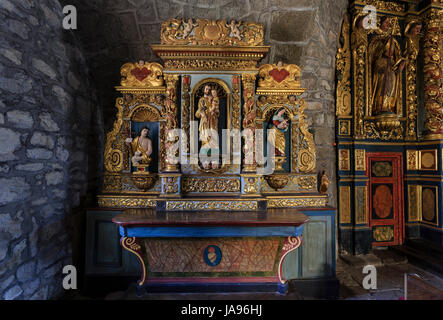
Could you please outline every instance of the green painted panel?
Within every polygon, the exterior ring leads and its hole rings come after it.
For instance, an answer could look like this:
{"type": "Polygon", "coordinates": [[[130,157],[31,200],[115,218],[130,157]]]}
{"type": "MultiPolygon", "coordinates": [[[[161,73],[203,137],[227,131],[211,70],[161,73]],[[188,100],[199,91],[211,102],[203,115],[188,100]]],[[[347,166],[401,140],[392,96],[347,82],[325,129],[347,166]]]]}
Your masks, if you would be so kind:
{"type": "Polygon", "coordinates": [[[314,217],[309,217],[312,219],[305,225],[304,240],[302,246],[302,278],[310,278],[327,277],[331,275],[332,266],[333,264],[332,257],[331,226],[330,217],[323,217],[318,216],[314,217]]]}
{"type": "Polygon", "coordinates": [[[300,250],[298,249],[296,250],[291,252],[287,255],[283,264],[282,272],[285,279],[295,279],[299,278],[299,274],[300,270],[299,255],[300,250]]]}

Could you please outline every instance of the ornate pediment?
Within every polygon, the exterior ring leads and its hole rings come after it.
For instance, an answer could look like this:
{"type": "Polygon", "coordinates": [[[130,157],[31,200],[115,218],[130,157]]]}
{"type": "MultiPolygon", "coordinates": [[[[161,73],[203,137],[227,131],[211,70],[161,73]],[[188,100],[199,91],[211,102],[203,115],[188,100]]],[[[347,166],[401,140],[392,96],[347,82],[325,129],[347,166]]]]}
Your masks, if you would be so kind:
{"type": "Polygon", "coordinates": [[[259,76],[257,93],[260,94],[289,95],[300,95],[306,90],[300,87],[300,81],[301,71],[300,67],[294,64],[284,64],[280,62],[277,64],[265,64],[259,68],[259,76]]]}
{"type": "Polygon", "coordinates": [[[232,20],[228,22],[225,20],[191,19],[171,19],[162,23],[161,34],[161,44],[166,45],[181,45],[204,46],[258,46],[263,45],[263,38],[264,34],[262,25],[251,22],[245,22],[232,20]]]}
{"type": "Polygon", "coordinates": [[[132,63],[125,63],[121,68],[120,73],[122,77],[120,84],[121,86],[116,88],[120,91],[129,91],[152,90],[160,92],[164,91],[163,67],[158,63],[154,62],[150,63],[142,61],[132,63]]]}

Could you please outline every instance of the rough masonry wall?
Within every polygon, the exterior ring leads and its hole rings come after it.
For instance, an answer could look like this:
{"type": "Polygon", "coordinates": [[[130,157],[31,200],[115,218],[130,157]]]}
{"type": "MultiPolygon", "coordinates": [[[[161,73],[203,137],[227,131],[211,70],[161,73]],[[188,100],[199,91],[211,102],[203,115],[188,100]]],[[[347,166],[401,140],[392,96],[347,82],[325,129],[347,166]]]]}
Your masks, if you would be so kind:
{"type": "Polygon", "coordinates": [[[101,112],[94,106],[96,99],[88,81],[87,68],[83,55],[71,32],[62,29],[62,7],[57,0],[0,0],[0,299],[44,299],[57,297],[62,291],[62,266],[73,263],[69,222],[74,208],[78,207],[87,192],[88,180],[93,182],[90,190],[95,190],[99,161],[93,155],[101,154],[96,150],[103,141],[103,127],[100,122],[101,112]],[[91,129],[91,123],[100,128],[97,132],[91,129]],[[91,164],[88,173],[88,159],[91,164]]]}
{"type": "MultiPolygon", "coordinates": [[[[94,81],[98,89],[98,96],[104,108],[105,130],[111,130],[115,116],[115,100],[117,96],[113,87],[120,82],[119,69],[124,62],[141,60],[160,61],[150,50],[149,44],[159,44],[161,22],[173,18],[189,18],[232,19],[258,22],[264,24],[265,34],[265,44],[273,47],[263,63],[275,63],[279,61],[298,64],[303,69],[302,86],[307,88],[306,98],[308,119],[311,129],[314,133],[318,152],[318,162],[317,171],[326,170],[329,178],[335,180],[335,154],[333,146],[335,131],[334,109],[335,111],[334,95],[335,57],[342,18],[347,4],[346,0],[170,0],[112,0],[104,1],[64,0],[64,2],[76,5],[79,11],[79,31],[94,81]]],[[[331,184],[329,193],[331,205],[336,206],[336,196],[335,185],[331,184]]]]}

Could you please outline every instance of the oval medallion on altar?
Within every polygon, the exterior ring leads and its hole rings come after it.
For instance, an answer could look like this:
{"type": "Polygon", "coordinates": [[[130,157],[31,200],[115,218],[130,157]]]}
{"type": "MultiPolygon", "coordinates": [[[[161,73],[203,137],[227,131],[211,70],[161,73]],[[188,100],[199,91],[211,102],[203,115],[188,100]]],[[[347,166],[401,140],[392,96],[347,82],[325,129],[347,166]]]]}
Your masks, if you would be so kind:
{"type": "Polygon", "coordinates": [[[222,255],[221,251],[219,247],[215,245],[210,245],[205,248],[203,255],[204,260],[207,265],[212,266],[216,266],[220,263],[222,256],[222,255]]]}

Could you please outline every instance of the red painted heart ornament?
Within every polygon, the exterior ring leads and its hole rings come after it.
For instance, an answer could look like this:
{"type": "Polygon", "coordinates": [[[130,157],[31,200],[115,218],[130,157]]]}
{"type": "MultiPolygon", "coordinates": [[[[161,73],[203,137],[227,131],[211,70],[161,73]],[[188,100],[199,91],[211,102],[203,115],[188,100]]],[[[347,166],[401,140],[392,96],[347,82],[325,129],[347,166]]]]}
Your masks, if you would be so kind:
{"type": "Polygon", "coordinates": [[[133,69],[131,72],[131,73],[137,80],[141,82],[142,81],[152,73],[152,72],[145,67],[141,68],[143,69],[137,68],[133,69]]]}
{"type": "Polygon", "coordinates": [[[273,77],[273,79],[279,83],[281,82],[288,77],[290,73],[285,69],[278,70],[277,68],[276,68],[272,70],[268,73],[273,77]]]}

